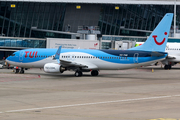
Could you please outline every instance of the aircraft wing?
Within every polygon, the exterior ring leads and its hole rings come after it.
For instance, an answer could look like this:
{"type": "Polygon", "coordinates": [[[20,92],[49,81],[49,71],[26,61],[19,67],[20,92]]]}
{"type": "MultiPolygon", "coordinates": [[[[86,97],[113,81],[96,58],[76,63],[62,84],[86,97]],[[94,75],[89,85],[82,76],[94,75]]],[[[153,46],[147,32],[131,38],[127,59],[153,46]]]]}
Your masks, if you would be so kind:
{"type": "Polygon", "coordinates": [[[60,64],[63,65],[67,66],[71,66],[84,67],[88,67],[84,64],[83,64],[75,62],[63,60],[60,60],[60,64]]]}
{"type": "Polygon", "coordinates": [[[60,64],[68,67],[81,67],[85,69],[87,68],[90,69],[97,69],[99,68],[95,65],[91,63],[83,63],[72,61],[64,60],[60,60],[60,64]]]}

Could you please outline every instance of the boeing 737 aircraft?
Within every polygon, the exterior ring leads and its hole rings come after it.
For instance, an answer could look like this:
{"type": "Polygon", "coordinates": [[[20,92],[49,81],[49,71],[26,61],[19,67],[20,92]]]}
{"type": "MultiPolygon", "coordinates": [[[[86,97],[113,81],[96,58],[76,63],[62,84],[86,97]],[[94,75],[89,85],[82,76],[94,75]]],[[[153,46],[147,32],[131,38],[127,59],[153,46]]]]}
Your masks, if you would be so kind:
{"type": "Polygon", "coordinates": [[[161,61],[163,65],[164,63],[164,66],[165,64],[164,69],[171,69],[171,65],[172,66],[180,62],[180,43],[168,43],[166,47],[166,51],[168,54],[168,55],[165,60],[161,61]]]}
{"type": "Polygon", "coordinates": [[[58,72],[62,73],[67,70],[71,70],[75,71],[75,76],[82,76],[82,72],[91,72],[91,76],[96,76],[99,74],[98,70],[111,70],[126,69],[133,68],[141,66],[149,65],[158,61],[161,61],[165,59],[167,55],[165,49],[169,33],[173,16],[173,13],[167,13],[143,45],[139,46],[135,48],[131,48],[130,50],[99,50],[77,49],[61,49],[61,45],[58,50],[56,49],[27,49],[18,51],[14,53],[6,59],[7,63],[17,66],[22,67],[20,72],[24,74],[24,68],[44,68],[45,72],[53,73],[58,72]]]}
{"type": "MultiPolygon", "coordinates": [[[[165,52],[169,53],[168,54],[168,55],[165,60],[161,61],[162,64],[164,64],[164,69],[171,69],[172,66],[175,65],[180,62],[180,43],[167,43],[165,52]]],[[[138,42],[137,41],[136,46],[139,46],[143,44],[145,42],[138,42]]]]}

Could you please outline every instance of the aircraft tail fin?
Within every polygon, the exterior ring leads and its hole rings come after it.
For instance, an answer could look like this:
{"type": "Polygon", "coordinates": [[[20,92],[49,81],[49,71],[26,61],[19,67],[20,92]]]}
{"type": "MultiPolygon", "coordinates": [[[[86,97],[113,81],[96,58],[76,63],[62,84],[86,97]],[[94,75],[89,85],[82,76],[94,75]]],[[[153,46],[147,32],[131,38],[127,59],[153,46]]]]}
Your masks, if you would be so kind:
{"type": "Polygon", "coordinates": [[[59,47],[56,53],[54,58],[52,59],[59,59],[61,51],[61,47],[63,46],[59,46],[59,47]]]}
{"type": "Polygon", "coordinates": [[[173,13],[167,13],[160,22],[154,30],[149,37],[145,42],[143,45],[129,49],[130,50],[136,50],[151,51],[155,51],[164,52],[166,47],[166,45],[168,38],[171,25],[173,16],[173,13]]]}

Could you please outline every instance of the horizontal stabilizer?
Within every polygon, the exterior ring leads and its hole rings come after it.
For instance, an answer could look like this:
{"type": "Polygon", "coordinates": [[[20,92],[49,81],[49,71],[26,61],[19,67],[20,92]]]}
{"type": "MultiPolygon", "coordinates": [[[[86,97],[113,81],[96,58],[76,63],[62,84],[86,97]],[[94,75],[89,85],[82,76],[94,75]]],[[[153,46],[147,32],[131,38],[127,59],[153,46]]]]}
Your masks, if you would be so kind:
{"type": "Polygon", "coordinates": [[[151,56],[160,57],[161,56],[163,56],[168,53],[157,52],[153,51],[152,53],[151,51],[151,56]]]}

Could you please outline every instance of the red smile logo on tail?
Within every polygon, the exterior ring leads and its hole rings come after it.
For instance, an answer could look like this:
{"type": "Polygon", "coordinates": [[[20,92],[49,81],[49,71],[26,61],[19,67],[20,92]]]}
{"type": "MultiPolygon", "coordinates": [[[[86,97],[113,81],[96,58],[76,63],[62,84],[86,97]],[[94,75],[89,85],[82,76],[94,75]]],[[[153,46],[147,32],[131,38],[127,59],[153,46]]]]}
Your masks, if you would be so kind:
{"type": "MultiPolygon", "coordinates": [[[[158,45],[162,45],[165,41],[165,37],[161,42],[157,42],[156,37],[157,39],[157,35],[153,35],[152,38],[153,36],[155,43],[158,45]]],[[[167,32],[163,33],[166,35],[167,35],[167,32]]]]}

